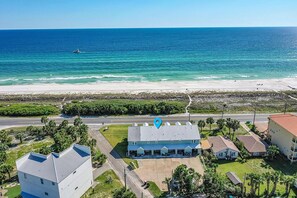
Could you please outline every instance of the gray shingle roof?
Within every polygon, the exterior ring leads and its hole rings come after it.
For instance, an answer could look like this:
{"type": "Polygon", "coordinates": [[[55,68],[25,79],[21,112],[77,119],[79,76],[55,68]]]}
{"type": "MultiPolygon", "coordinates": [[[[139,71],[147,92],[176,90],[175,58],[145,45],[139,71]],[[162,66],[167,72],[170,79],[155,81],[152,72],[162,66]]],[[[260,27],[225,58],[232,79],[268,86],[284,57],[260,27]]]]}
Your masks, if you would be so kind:
{"type": "Polygon", "coordinates": [[[132,126],[128,128],[128,141],[136,142],[147,141],[165,141],[186,140],[199,140],[200,136],[199,131],[197,125],[192,125],[188,124],[186,125],[165,125],[161,126],[158,130],[155,126],[132,126]]]}
{"type": "Polygon", "coordinates": [[[17,163],[17,170],[21,172],[36,176],[44,179],[58,183],[65,179],[69,175],[71,174],[85,162],[91,157],[91,152],[89,147],[83,146],[74,143],[71,147],[60,153],[52,153],[47,156],[32,152],[28,154],[17,160],[16,165],[17,163]]]}

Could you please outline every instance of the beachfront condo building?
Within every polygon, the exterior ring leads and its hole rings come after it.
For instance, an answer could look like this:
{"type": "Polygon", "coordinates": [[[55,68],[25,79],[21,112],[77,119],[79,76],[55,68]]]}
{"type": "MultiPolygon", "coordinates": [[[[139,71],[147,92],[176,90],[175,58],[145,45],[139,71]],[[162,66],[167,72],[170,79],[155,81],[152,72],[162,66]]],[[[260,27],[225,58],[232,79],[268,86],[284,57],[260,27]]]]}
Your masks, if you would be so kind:
{"type": "Polygon", "coordinates": [[[128,127],[128,156],[140,156],[153,157],[157,156],[161,157],[182,156],[180,155],[190,156],[200,154],[201,149],[200,144],[200,134],[197,125],[193,125],[189,122],[182,126],[180,122],[175,123],[175,125],[171,125],[167,122],[159,128],[153,126],[149,126],[148,122],[140,126],[136,125],[128,127]]]}
{"type": "Polygon", "coordinates": [[[18,176],[21,187],[21,194],[23,198],[33,198],[37,197],[50,198],[79,198],[93,185],[93,179],[91,159],[91,152],[89,147],[73,144],[71,147],[60,153],[52,153],[47,156],[32,152],[27,154],[16,161],[18,176]]]}
{"type": "Polygon", "coordinates": [[[273,115],[269,117],[268,131],[270,139],[271,139],[271,143],[277,145],[279,148],[282,154],[283,154],[292,162],[296,162],[297,160],[297,117],[296,115],[288,114],[283,114],[281,115],[273,115]]]}

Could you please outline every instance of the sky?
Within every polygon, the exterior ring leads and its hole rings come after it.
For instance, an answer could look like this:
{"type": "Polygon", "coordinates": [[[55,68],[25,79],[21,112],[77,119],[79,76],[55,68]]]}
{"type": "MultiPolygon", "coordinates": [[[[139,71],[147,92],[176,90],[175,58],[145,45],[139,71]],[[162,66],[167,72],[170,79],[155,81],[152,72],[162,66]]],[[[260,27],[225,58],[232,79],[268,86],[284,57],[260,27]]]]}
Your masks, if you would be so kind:
{"type": "Polygon", "coordinates": [[[285,26],[297,26],[297,0],[0,0],[0,29],[49,29],[72,28],[134,28],[157,27],[232,27],[285,26]]]}

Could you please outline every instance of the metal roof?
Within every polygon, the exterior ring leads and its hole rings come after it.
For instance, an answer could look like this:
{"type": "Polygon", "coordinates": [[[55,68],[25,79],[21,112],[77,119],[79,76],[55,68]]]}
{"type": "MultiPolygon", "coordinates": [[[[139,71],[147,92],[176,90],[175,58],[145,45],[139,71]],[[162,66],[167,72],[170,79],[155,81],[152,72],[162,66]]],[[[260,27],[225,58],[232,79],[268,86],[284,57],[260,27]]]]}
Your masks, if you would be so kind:
{"type": "Polygon", "coordinates": [[[71,147],[60,153],[52,153],[47,156],[32,152],[28,154],[17,160],[16,165],[17,163],[17,170],[24,173],[45,179],[54,182],[59,183],[72,173],[91,157],[91,152],[89,147],[83,146],[74,143],[71,147]]]}
{"type": "Polygon", "coordinates": [[[242,184],[242,182],[237,175],[233,172],[227,172],[226,175],[234,185],[242,184]]]}
{"type": "Polygon", "coordinates": [[[186,125],[164,125],[159,128],[159,129],[154,126],[130,126],[128,129],[128,141],[130,142],[153,141],[167,141],[188,140],[199,140],[200,138],[199,130],[197,125],[192,125],[188,124],[186,125]]]}

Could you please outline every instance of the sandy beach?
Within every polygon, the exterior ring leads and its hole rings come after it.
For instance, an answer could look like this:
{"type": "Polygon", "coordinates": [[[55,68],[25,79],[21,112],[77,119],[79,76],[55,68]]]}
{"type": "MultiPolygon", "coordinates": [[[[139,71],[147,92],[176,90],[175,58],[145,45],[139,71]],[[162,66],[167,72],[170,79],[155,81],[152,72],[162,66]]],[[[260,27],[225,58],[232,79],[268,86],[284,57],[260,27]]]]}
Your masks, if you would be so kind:
{"type": "Polygon", "coordinates": [[[201,81],[175,81],[161,82],[105,82],[90,84],[45,84],[23,85],[0,86],[0,94],[8,95],[21,94],[54,94],[77,93],[129,93],[152,92],[183,92],[206,91],[280,91],[297,89],[297,78],[285,78],[283,79],[245,80],[223,80],[201,81]]]}

